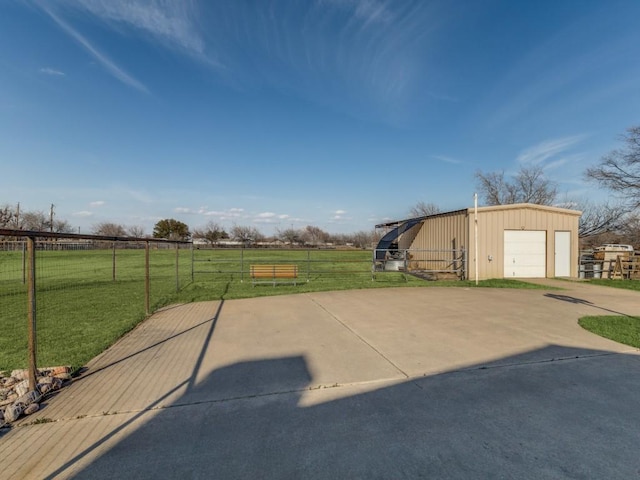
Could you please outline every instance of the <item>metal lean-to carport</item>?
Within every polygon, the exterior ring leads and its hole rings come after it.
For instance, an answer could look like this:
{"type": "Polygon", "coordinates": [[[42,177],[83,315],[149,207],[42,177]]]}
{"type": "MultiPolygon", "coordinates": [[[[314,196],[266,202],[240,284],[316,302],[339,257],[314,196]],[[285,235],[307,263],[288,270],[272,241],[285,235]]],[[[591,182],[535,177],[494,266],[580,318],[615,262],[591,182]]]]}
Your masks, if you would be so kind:
{"type": "Polygon", "coordinates": [[[381,261],[385,259],[392,245],[396,244],[399,237],[405,232],[422,221],[424,217],[409,219],[401,222],[394,228],[385,234],[379,241],[375,250],[375,259],[381,261]]]}

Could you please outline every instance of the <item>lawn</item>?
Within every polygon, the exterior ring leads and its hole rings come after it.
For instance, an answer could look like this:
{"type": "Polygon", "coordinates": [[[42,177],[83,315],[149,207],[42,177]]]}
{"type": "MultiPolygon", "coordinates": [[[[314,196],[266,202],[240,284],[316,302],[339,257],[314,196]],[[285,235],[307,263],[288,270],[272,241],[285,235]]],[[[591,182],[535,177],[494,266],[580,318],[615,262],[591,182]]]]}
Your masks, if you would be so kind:
{"type": "Polygon", "coordinates": [[[601,336],[636,348],[640,348],[640,317],[626,316],[589,316],[579,319],[579,323],[582,327],[591,332],[601,336]]]}
{"type": "Polygon", "coordinates": [[[628,289],[631,290],[640,291],[640,280],[604,279],[592,279],[587,282],[595,285],[606,286],[616,288],[628,289]]]}
{"type": "MultiPolygon", "coordinates": [[[[582,327],[591,332],[601,336],[633,347],[640,348],[640,318],[628,316],[590,316],[579,319],[579,323],[582,327]]],[[[640,280],[602,279],[591,279],[588,283],[596,285],[640,291],[640,280]]]]}
{"type": "MultiPolygon", "coordinates": [[[[369,288],[449,286],[475,288],[474,281],[427,281],[397,272],[380,272],[373,281],[371,273],[371,252],[359,250],[342,251],[270,250],[179,250],[177,270],[175,250],[152,250],[150,254],[150,293],[152,311],[169,304],[222,299],[234,299],[309,292],[369,288]],[[249,265],[260,263],[293,263],[298,265],[300,276],[298,285],[253,285],[248,275],[249,265]],[[192,254],[194,272],[192,281],[192,254]]],[[[42,367],[63,364],[79,367],[101,352],[145,318],[144,250],[116,250],[114,279],[113,251],[107,250],[38,252],[36,261],[37,339],[38,364],[42,367]]],[[[0,371],[27,367],[27,301],[26,286],[23,282],[23,261],[21,252],[0,252],[0,327],[3,333],[0,337],[0,371]]],[[[478,283],[480,287],[505,288],[544,288],[536,285],[510,280],[486,280],[478,283]]]]}
{"type": "MultiPolygon", "coordinates": [[[[106,348],[145,318],[144,250],[120,250],[116,252],[116,274],[113,280],[113,256],[110,250],[63,252],[38,252],[36,259],[37,345],[38,362],[40,367],[62,364],[80,366],[106,348]]],[[[21,252],[0,252],[0,325],[3,333],[0,337],[0,370],[24,368],[27,362],[27,288],[23,281],[21,252]]],[[[152,311],[171,302],[176,290],[175,251],[153,249],[150,253],[150,302],[152,311]]],[[[178,281],[183,285],[191,281],[190,250],[180,252],[178,281]]]]}

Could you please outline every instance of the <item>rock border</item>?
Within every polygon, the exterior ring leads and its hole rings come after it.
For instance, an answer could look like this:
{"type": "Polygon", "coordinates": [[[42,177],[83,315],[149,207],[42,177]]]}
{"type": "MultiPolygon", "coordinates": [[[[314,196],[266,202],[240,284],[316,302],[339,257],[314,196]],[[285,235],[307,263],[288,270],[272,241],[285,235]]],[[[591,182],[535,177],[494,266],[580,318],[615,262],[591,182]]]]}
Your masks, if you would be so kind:
{"type": "Polygon", "coordinates": [[[42,399],[63,387],[66,381],[70,380],[72,368],[68,365],[38,369],[36,390],[29,390],[28,370],[13,370],[9,376],[0,371],[0,428],[5,427],[16,421],[24,415],[31,415],[39,410],[42,399]]]}

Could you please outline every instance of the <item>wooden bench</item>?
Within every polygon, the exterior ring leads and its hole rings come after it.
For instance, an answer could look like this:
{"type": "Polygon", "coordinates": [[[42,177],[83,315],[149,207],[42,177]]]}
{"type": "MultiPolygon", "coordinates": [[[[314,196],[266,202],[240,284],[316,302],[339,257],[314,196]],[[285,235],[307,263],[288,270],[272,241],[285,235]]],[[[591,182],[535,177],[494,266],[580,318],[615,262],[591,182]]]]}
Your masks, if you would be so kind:
{"type": "Polygon", "coordinates": [[[298,266],[290,264],[262,264],[258,265],[250,265],[250,274],[252,281],[252,285],[254,286],[258,283],[272,283],[274,287],[278,283],[292,283],[296,286],[298,275],[298,266]]]}

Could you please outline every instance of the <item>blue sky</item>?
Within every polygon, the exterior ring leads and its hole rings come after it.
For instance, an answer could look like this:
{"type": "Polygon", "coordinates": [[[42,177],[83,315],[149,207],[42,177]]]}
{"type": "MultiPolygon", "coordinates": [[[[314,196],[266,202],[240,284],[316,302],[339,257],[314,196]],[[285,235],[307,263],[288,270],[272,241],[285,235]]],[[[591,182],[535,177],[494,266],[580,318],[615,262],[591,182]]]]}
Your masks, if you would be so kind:
{"type": "Polygon", "coordinates": [[[619,144],[618,136],[640,120],[640,2],[632,0],[448,1],[310,0],[274,1],[2,0],[0,12],[0,205],[21,203],[21,209],[47,211],[53,202],[57,216],[85,233],[101,221],[143,226],[149,233],[160,218],[176,218],[197,229],[212,220],[229,229],[233,224],[255,226],[268,235],[278,229],[316,225],[334,234],[372,229],[376,223],[409,216],[409,209],[420,200],[450,210],[472,206],[476,170],[515,172],[522,166],[540,165],[570,198],[607,198],[582,180],[582,172],[619,144]]]}

